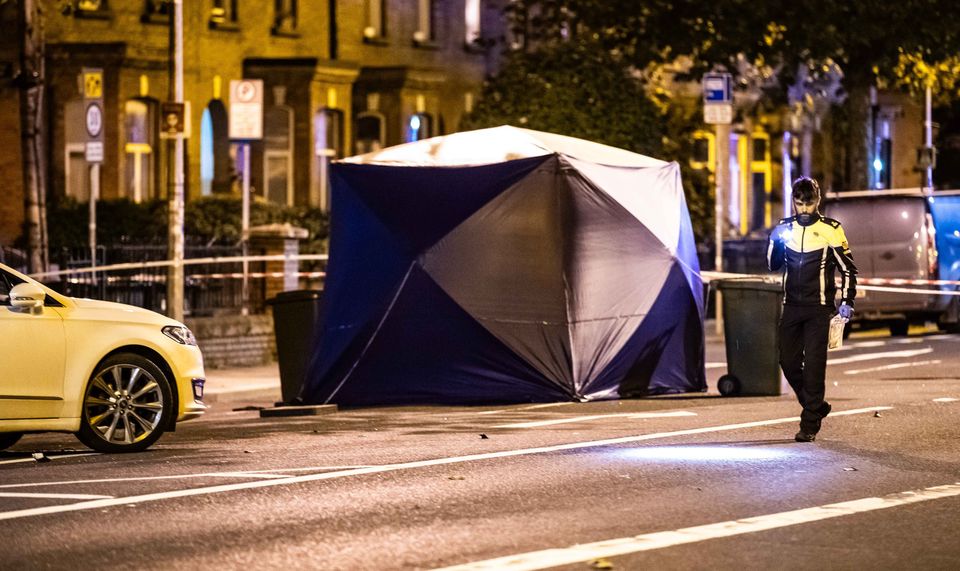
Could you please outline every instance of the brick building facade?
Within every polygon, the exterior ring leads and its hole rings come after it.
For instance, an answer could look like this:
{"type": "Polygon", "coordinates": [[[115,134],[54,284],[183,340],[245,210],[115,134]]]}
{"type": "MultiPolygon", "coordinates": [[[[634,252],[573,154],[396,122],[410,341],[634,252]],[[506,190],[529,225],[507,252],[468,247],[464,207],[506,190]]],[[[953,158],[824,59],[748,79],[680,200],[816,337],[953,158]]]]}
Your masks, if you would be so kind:
{"type": "MultiPolygon", "coordinates": [[[[502,34],[500,11],[494,3],[470,0],[184,0],[184,84],[190,133],[186,143],[186,199],[239,191],[237,175],[245,159],[228,137],[229,81],[239,78],[264,80],[264,139],[251,145],[251,185],[257,199],[292,205],[329,206],[325,170],[330,159],[457,130],[462,115],[469,109],[491,64],[490,54],[480,47],[482,40],[502,34]]],[[[170,95],[170,28],[167,4],[159,0],[42,0],[46,33],[49,188],[51,196],[89,200],[89,169],[84,157],[83,107],[77,77],[85,66],[104,70],[104,161],[99,175],[102,199],[127,198],[138,201],[168,196],[168,142],[159,135],[159,107],[170,95]]],[[[0,89],[0,145],[17,151],[0,155],[0,173],[9,189],[0,207],[0,244],[9,245],[20,233],[23,220],[22,180],[19,151],[18,92],[6,80],[0,89]]],[[[0,70],[8,80],[16,69],[17,38],[6,33],[0,41],[0,70]]],[[[0,6],[3,29],[16,29],[14,2],[0,6]]]]}

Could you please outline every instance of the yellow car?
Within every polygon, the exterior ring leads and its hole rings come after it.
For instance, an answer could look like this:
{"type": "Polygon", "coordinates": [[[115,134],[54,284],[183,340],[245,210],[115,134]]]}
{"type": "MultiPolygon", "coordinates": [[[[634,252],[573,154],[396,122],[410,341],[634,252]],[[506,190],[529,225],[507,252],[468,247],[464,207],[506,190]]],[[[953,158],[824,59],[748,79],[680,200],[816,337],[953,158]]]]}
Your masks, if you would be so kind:
{"type": "Polygon", "coordinates": [[[202,400],[205,377],[202,356],[192,332],[183,324],[154,312],[123,304],[63,296],[32,279],[0,263],[0,451],[14,445],[24,433],[48,431],[72,432],[88,447],[105,452],[132,452],[146,449],[166,431],[174,430],[177,422],[198,417],[207,409],[202,400]]]}

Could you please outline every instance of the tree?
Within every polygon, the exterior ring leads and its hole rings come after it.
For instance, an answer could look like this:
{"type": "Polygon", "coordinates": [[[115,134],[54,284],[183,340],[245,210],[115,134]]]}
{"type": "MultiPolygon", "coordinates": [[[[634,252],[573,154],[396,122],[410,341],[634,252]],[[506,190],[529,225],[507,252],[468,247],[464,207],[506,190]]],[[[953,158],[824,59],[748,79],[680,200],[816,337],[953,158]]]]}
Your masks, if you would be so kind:
{"type": "Polygon", "coordinates": [[[28,254],[28,267],[30,272],[45,272],[48,261],[46,222],[46,173],[43,135],[44,131],[44,42],[42,6],[35,0],[21,0],[17,3],[20,40],[20,52],[19,69],[14,82],[20,89],[20,113],[21,147],[25,201],[25,230],[28,254]]]}
{"type": "MultiPolygon", "coordinates": [[[[535,48],[509,50],[505,53],[500,72],[486,81],[476,108],[461,123],[463,130],[508,124],[585,139],[668,160],[692,156],[692,115],[699,111],[695,106],[674,105],[671,95],[635,68],[616,50],[607,50],[598,45],[595,38],[590,35],[557,42],[542,42],[535,48]]],[[[683,179],[687,187],[687,197],[697,237],[702,238],[709,234],[709,223],[712,210],[707,183],[685,173],[683,179]]],[[[686,169],[687,161],[680,159],[680,165],[686,169]]]]}
{"type": "Polygon", "coordinates": [[[831,61],[839,65],[846,94],[840,116],[846,118],[842,133],[848,159],[840,177],[848,187],[865,187],[867,181],[869,90],[883,79],[894,81],[901,53],[925,53],[928,62],[941,62],[960,51],[960,28],[956,28],[960,7],[952,0],[853,0],[757,1],[735,0],[650,0],[642,3],[631,0],[513,0],[510,10],[518,31],[532,43],[555,41],[565,33],[592,34],[602,49],[618,51],[639,70],[654,62],[669,62],[682,58],[689,59],[688,75],[694,79],[709,69],[723,68],[736,74],[738,60],[776,69],[783,101],[787,87],[796,84],[800,72],[831,61]]]}

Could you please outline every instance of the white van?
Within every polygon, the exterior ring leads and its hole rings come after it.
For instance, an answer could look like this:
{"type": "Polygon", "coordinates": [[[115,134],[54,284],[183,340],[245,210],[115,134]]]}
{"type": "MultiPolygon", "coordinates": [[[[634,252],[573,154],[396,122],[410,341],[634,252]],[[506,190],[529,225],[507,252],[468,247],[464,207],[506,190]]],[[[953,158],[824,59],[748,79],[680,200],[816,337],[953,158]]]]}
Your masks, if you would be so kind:
{"type": "MultiPolygon", "coordinates": [[[[861,278],[875,278],[921,280],[960,280],[960,191],[936,191],[928,197],[919,189],[884,190],[829,193],[824,198],[822,209],[825,216],[839,220],[842,224],[861,278]]],[[[934,320],[947,330],[960,332],[960,296],[871,291],[860,290],[855,301],[856,319],[886,323],[894,335],[906,335],[910,323],[934,320]]],[[[919,285],[900,285],[905,287],[960,291],[957,285],[923,286],[919,285]]]]}

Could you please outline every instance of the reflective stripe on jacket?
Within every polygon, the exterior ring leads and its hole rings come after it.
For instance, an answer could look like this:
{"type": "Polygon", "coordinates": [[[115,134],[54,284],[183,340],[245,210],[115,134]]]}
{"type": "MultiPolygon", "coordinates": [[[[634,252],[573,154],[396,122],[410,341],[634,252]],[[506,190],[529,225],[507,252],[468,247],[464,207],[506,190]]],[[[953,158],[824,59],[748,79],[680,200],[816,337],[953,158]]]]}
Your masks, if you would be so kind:
{"type": "Polygon", "coordinates": [[[835,269],[841,273],[840,296],[842,302],[852,305],[856,294],[856,278],[857,270],[843,230],[839,221],[815,215],[814,220],[805,226],[799,223],[797,216],[782,219],[771,233],[768,241],[767,254],[768,268],[772,271],[783,269],[784,303],[794,305],[833,305],[837,289],[835,282],[835,269]]]}

